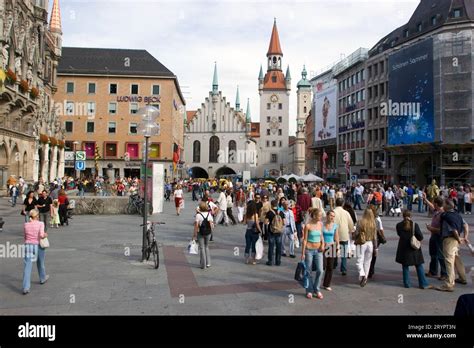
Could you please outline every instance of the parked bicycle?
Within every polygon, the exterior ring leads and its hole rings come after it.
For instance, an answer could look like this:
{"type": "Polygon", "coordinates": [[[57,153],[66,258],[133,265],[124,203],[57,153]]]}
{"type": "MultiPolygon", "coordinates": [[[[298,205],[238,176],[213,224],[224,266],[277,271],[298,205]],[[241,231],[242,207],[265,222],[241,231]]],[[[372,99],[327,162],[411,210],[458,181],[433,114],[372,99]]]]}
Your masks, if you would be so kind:
{"type": "MultiPolygon", "coordinates": [[[[147,244],[145,248],[145,252],[146,260],[149,261],[151,255],[153,255],[154,268],[157,269],[159,268],[159,251],[157,242],[155,236],[155,225],[163,225],[166,223],[162,222],[156,222],[148,221],[147,226],[148,224],[147,231],[147,244]]],[[[142,223],[141,227],[145,226],[142,223]]]]}
{"type": "MultiPolygon", "coordinates": [[[[129,201],[127,207],[127,214],[140,214],[142,217],[144,214],[144,201],[138,194],[134,194],[129,197],[129,201]]],[[[149,202],[148,204],[148,214],[151,215],[153,211],[152,206],[149,202]]]]}

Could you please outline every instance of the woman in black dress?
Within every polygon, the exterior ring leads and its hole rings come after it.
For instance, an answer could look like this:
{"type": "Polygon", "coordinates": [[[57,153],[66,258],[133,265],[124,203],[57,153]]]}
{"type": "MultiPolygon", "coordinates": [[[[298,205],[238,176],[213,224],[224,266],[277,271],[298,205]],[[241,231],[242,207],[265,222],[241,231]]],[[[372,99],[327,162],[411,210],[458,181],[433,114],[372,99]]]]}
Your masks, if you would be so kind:
{"type": "Polygon", "coordinates": [[[29,191],[25,199],[23,204],[24,206],[21,214],[25,216],[25,222],[29,222],[29,212],[34,209],[36,209],[37,201],[35,197],[34,196],[34,191],[29,191]]]}

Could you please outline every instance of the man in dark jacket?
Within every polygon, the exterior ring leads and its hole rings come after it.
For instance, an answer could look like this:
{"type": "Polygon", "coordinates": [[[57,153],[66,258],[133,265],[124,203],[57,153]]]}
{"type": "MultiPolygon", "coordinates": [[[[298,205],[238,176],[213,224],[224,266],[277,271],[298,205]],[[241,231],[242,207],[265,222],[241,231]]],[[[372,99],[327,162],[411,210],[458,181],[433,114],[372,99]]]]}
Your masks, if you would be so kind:
{"type": "Polygon", "coordinates": [[[448,275],[444,285],[436,288],[437,290],[450,292],[454,291],[455,283],[467,284],[465,270],[465,268],[461,259],[458,254],[459,248],[462,241],[460,234],[464,231],[463,220],[460,214],[454,210],[455,206],[453,200],[445,199],[443,208],[445,212],[441,216],[440,222],[441,232],[441,237],[443,241],[443,254],[445,258],[446,269],[448,275]],[[459,278],[455,280],[455,270],[459,273],[459,278]]]}

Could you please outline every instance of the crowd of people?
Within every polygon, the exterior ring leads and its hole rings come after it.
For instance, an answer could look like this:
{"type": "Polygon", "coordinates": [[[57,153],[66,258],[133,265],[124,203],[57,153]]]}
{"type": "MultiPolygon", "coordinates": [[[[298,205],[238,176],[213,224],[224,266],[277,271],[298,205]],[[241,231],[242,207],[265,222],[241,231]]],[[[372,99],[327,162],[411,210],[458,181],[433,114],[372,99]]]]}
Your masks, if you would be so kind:
{"type": "MultiPolygon", "coordinates": [[[[327,183],[317,184],[292,183],[278,184],[258,183],[246,185],[227,183],[213,188],[208,181],[190,181],[177,184],[178,196],[175,200],[176,207],[183,207],[183,187],[187,186],[193,201],[200,201],[195,215],[193,237],[199,244],[201,268],[205,269],[211,267],[211,258],[208,245],[212,240],[216,228],[240,224],[245,225],[245,246],[244,263],[251,265],[257,265],[257,244],[260,238],[267,246],[267,266],[280,266],[282,257],[297,258],[297,248],[301,253],[300,259],[305,265],[307,281],[306,297],[324,299],[322,289],[332,292],[332,275],[338,267],[344,277],[348,271],[348,259],[355,258],[360,287],[365,287],[375,273],[377,256],[386,241],[382,220],[385,215],[400,216],[400,221],[396,226],[396,232],[399,238],[395,259],[401,266],[403,287],[410,288],[409,266],[414,266],[418,276],[418,287],[422,289],[435,288],[441,291],[453,291],[455,284],[467,284],[465,269],[457,251],[465,244],[474,252],[469,240],[469,227],[461,214],[470,214],[473,198],[469,184],[448,189],[437,186],[435,181],[423,188],[412,185],[366,185],[356,184],[351,187],[332,185],[327,183]],[[428,270],[424,270],[424,260],[420,242],[423,238],[422,228],[415,220],[412,213],[416,205],[420,213],[428,213],[432,220],[425,227],[431,234],[429,245],[430,262],[428,270]],[[441,286],[435,287],[428,283],[428,278],[437,278],[445,283],[441,286]],[[356,210],[361,210],[362,214],[358,218],[356,210]],[[218,198],[213,199],[214,189],[218,198]]],[[[168,189],[172,195],[174,186],[170,183],[168,189]]]]}

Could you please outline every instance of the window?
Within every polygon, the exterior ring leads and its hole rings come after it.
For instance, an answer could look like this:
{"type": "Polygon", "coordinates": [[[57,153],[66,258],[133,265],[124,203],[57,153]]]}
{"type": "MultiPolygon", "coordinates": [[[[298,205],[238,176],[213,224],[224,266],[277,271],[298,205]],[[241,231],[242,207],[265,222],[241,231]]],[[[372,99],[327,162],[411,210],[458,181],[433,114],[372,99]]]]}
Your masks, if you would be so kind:
{"type": "Polygon", "coordinates": [[[117,143],[105,143],[105,157],[117,157],[117,143]]]}
{"type": "Polygon", "coordinates": [[[138,103],[130,103],[130,113],[132,114],[136,114],[139,108],[138,107],[138,103]]]}
{"type": "Polygon", "coordinates": [[[138,126],[137,123],[129,123],[129,134],[136,135],[138,132],[138,128],[137,130],[138,126]]]}
{"type": "Polygon", "coordinates": [[[385,64],[384,66],[384,61],[380,62],[380,73],[383,74],[384,72],[385,64]]]}
{"type": "Polygon", "coordinates": [[[88,102],[87,104],[87,108],[88,116],[95,116],[95,102],[88,102]]]}
{"type": "Polygon", "coordinates": [[[139,144],[137,143],[126,143],[126,153],[128,153],[128,157],[131,159],[135,159],[139,158],[139,144]]]}
{"type": "Polygon", "coordinates": [[[267,116],[267,123],[269,123],[271,119],[270,116],[267,116]]]}
{"type": "Polygon", "coordinates": [[[278,122],[281,123],[282,123],[282,116],[279,116],[278,118],[278,122]]]}
{"type": "Polygon", "coordinates": [[[437,24],[437,18],[436,16],[432,16],[431,19],[431,25],[434,26],[437,24]]]}
{"type": "Polygon", "coordinates": [[[372,67],[370,67],[372,66],[368,67],[368,78],[370,79],[372,76],[372,67]]]}
{"type": "Polygon", "coordinates": [[[282,103],[279,103],[278,105],[278,109],[281,110],[282,110],[282,103]]]}
{"type": "Polygon", "coordinates": [[[270,129],[267,129],[267,133],[266,131],[267,135],[268,137],[271,133],[270,134],[270,129]]]}
{"type": "Polygon", "coordinates": [[[109,114],[111,114],[115,115],[117,111],[117,103],[115,102],[109,102],[108,109],[109,114]]]}
{"type": "Polygon", "coordinates": [[[110,84],[109,87],[109,94],[117,94],[117,84],[113,83],[114,84],[110,84]]]}
{"type": "Polygon", "coordinates": [[[276,76],[272,76],[272,82],[275,83],[277,82],[277,77],[276,76]]]}
{"type": "Polygon", "coordinates": [[[422,31],[422,23],[418,23],[417,26],[417,31],[420,32],[422,31]]]}
{"type": "Polygon", "coordinates": [[[385,129],[381,129],[380,132],[380,138],[381,140],[385,140],[385,129]]]}
{"type": "Polygon", "coordinates": [[[272,147],[276,147],[276,141],[272,141],[272,147]]]}
{"type": "Polygon", "coordinates": [[[89,133],[94,133],[95,127],[95,125],[93,121],[88,121],[86,124],[86,132],[89,133]]]}
{"type": "Polygon", "coordinates": [[[160,93],[160,86],[158,85],[152,85],[152,95],[159,95],[160,93]]]}
{"type": "Polygon", "coordinates": [[[229,152],[229,157],[228,159],[229,163],[236,163],[237,159],[237,145],[235,141],[234,140],[230,140],[228,144],[229,152]]]}
{"type": "Polygon", "coordinates": [[[152,143],[150,147],[149,154],[149,158],[152,159],[159,159],[161,155],[161,144],[159,143],[152,143]]]}
{"type": "Polygon", "coordinates": [[[453,17],[456,18],[460,18],[462,15],[462,9],[458,8],[460,9],[454,9],[453,12],[453,17]]]}
{"type": "Polygon", "coordinates": [[[96,84],[94,83],[88,83],[88,94],[95,94],[96,92],[96,84]]]}
{"type": "Polygon", "coordinates": [[[277,154],[271,154],[271,163],[276,163],[278,162],[278,158],[277,154]]]}
{"type": "Polygon", "coordinates": [[[380,84],[380,94],[383,96],[385,93],[385,89],[384,86],[385,88],[384,84],[380,84]]]}
{"type": "Polygon", "coordinates": [[[282,147],[282,141],[279,141],[279,147],[282,147]]]}
{"type": "Polygon", "coordinates": [[[307,108],[308,107],[304,106],[303,111],[306,115],[307,112],[307,108]]]}
{"type": "Polygon", "coordinates": [[[65,131],[68,133],[72,133],[73,131],[73,121],[65,121],[65,131]]]}
{"type": "Polygon", "coordinates": [[[66,91],[69,95],[70,94],[74,93],[74,82],[67,82],[66,87],[66,91]]]}
{"type": "Polygon", "coordinates": [[[217,136],[212,136],[209,141],[209,162],[212,163],[217,163],[218,161],[218,154],[220,146],[219,139],[217,136]]]}
{"type": "Polygon", "coordinates": [[[116,122],[108,122],[108,133],[113,134],[117,133],[116,132],[116,122]]]}
{"type": "Polygon", "coordinates": [[[279,129],[278,131],[278,135],[281,136],[282,136],[282,129],[279,129]]]}
{"type": "Polygon", "coordinates": [[[374,140],[377,141],[378,141],[378,129],[375,129],[374,132],[374,140]]]}
{"type": "Polygon", "coordinates": [[[405,29],[403,33],[403,36],[406,38],[408,38],[409,34],[409,30],[407,29],[405,29]]]}
{"type": "Polygon", "coordinates": [[[86,153],[86,158],[94,158],[95,154],[95,149],[96,145],[95,142],[85,142],[83,146],[84,150],[86,153]]]}
{"type": "Polygon", "coordinates": [[[132,84],[131,87],[131,94],[133,95],[137,95],[139,92],[139,85],[137,84],[132,84]]]}
{"type": "Polygon", "coordinates": [[[378,87],[376,84],[373,88],[374,94],[374,98],[377,98],[378,96],[378,87]]]}
{"type": "Polygon", "coordinates": [[[269,103],[267,103],[267,110],[270,110],[271,108],[271,104],[269,103]]]}
{"type": "Polygon", "coordinates": [[[373,110],[374,114],[374,118],[377,120],[379,115],[378,110],[378,109],[376,106],[373,110]]]}
{"type": "Polygon", "coordinates": [[[374,76],[377,76],[378,74],[378,66],[376,63],[373,67],[374,71],[374,76]]]}
{"type": "Polygon", "coordinates": [[[74,102],[68,101],[66,103],[66,114],[69,115],[73,115],[74,113],[74,102]]]}
{"type": "Polygon", "coordinates": [[[193,162],[196,163],[200,163],[201,146],[200,141],[196,140],[193,144],[193,162]]]}
{"type": "Polygon", "coordinates": [[[270,147],[270,142],[268,141],[266,141],[266,147],[270,147]]]}
{"type": "Polygon", "coordinates": [[[369,130],[368,133],[368,141],[371,142],[372,140],[372,130],[369,130]]]}

